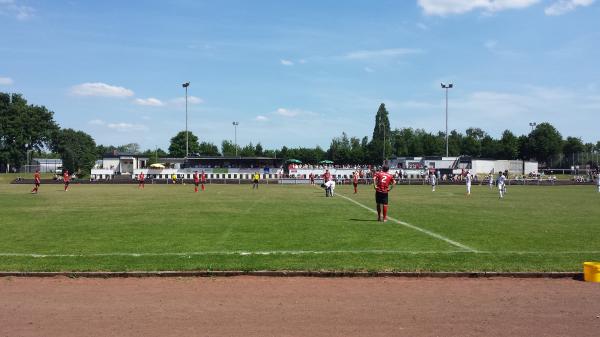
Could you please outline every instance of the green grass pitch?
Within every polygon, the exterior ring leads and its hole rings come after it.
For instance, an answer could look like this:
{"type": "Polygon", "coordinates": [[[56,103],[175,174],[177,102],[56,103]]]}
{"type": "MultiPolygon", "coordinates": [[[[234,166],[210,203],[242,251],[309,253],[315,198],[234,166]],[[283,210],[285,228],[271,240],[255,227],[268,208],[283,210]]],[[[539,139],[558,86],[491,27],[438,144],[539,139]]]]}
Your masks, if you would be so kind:
{"type": "Polygon", "coordinates": [[[402,222],[378,223],[374,213],[358,204],[374,209],[374,193],[372,187],[360,185],[358,194],[353,195],[350,186],[338,186],[336,198],[326,198],[321,188],[304,185],[262,185],[254,192],[249,185],[208,185],[205,192],[194,193],[192,185],[146,185],[146,190],[138,190],[136,185],[72,185],[69,192],[62,192],[62,185],[42,185],[39,196],[28,194],[32,186],[4,184],[0,185],[0,270],[6,271],[257,270],[417,271],[580,271],[583,261],[600,260],[600,195],[593,186],[528,187],[510,186],[505,200],[499,200],[497,190],[475,185],[471,197],[466,198],[464,186],[439,186],[433,194],[429,186],[397,186],[390,194],[390,216],[402,222]]]}

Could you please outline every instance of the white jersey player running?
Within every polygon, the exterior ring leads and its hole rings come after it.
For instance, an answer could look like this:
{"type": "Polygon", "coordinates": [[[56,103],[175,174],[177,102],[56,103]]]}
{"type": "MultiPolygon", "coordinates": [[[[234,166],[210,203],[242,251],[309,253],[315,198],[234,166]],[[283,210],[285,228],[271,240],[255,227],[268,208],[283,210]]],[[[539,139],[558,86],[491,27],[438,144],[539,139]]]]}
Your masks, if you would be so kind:
{"type": "Polygon", "coordinates": [[[489,182],[488,182],[490,190],[493,188],[493,174],[489,174],[489,182]]]}
{"type": "Polygon", "coordinates": [[[497,181],[497,185],[500,195],[501,200],[504,196],[505,190],[505,178],[503,173],[501,173],[497,181]]]}
{"type": "Polygon", "coordinates": [[[597,181],[598,193],[600,193],[600,173],[598,173],[597,177],[597,181]]]}
{"type": "Polygon", "coordinates": [[[467,172],[466,176],[465,177],[467,192],[467,196],[470,196],[471,194],[472,176],[470,172],[467,172]]]}
{"type": "Polygon", "coordinates": [[[430,183],[432,187],[432,192],[435,192],[436,186],[436,178],[435,174],[430,174],[430,183]]]}

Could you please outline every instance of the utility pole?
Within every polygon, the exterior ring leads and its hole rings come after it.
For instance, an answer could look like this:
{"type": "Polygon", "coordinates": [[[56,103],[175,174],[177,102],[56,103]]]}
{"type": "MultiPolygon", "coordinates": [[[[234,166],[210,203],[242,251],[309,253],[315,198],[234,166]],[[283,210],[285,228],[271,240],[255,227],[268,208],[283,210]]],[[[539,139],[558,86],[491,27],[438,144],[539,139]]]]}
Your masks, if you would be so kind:
{"type": "Polygon", "coordinates": [[[185,125],[186,139],[186,154],[185,158],[187,159],[189,154],[189,143],[188,124],[188,88],[191,82],[187,82],[182,84],[182,85],[185,89],[185,101],[186,121],[185,125]]]}
{"type": "Polygon", "coordinates": [[[235,153],[235,157],[237,157],[237,127],[239,124],[240,123],[235,121],[231,123],[234,127],[234,143],[235,153]]]}
{"type": "Polygon", "coordinates": [[[452,83],[447,84],[441,83],[442,90],[443,89],[445,89],[445,102],[446,100],[445,109],[445,118],[446,124],[445,122],[446,127],[445,130],[446,150],[446,157],[450,156],[449,155],[448,140],[448,89],[454,88],[452,83]]]}

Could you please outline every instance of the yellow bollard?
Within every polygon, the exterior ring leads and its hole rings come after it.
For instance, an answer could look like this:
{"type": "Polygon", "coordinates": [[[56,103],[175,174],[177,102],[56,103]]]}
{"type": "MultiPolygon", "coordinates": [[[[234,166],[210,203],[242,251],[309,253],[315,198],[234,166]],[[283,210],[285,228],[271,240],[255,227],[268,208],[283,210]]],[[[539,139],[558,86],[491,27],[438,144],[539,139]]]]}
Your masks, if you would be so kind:
{"type": "Polygon", "coordinates": [[[600,283],[600,262],[584,262],[584,281],[589,282],[596,282],[600,283]]]}

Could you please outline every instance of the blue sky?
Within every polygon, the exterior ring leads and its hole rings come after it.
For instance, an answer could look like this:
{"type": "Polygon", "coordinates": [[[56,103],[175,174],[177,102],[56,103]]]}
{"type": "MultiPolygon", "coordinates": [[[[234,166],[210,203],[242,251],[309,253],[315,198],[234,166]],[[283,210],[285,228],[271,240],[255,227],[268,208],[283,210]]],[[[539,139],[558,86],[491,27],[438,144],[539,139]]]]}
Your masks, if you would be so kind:
{"type": "Polygon", "coordinates": [[[481,127],[496,138],[507,128],[520,135],[529,131],[529,122],[552,122],[564,136],[577,136],[594,143],[599,140],[598,121],[600,114],[600,3],[593,0],[524,0],[290,1],[68,1],[0,0],[0,91],[23,93],[31,103],[45,105],[54,112],[59,125],[89,132],[99,144],[140,143],[143,148],[168,147],[169,139],[186,125],[182,83],[190,80],[189,129],[202,139],[219,144],[224,139],[234,139],[233,121],[238,121],[238,144],[261,142],[265,147],[329,145],[331,138],[344,132],[355,137],[371,136],[375,112],[382,101],[388,108],[392,127],[423,128],[434,133],[444,129],[444,95],[439,82],[454,82],[449,101],[450,129],[464,130],[471,126],[481,127]]]}

